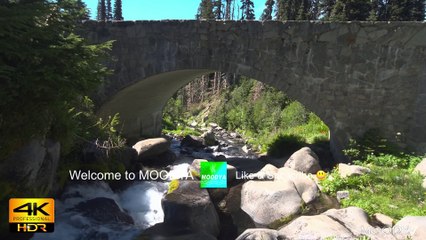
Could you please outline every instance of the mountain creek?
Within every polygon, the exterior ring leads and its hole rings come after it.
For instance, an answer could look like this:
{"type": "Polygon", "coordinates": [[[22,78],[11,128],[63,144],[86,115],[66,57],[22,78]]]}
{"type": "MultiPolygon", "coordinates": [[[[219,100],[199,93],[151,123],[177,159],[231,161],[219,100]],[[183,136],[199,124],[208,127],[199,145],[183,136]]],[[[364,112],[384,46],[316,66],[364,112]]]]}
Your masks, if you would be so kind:
{"type": "MultiPolygon", "coordinates": [[[[394,220],[384,214],[377,214],[372,220],[363,209],[355,207],[340,208],[339,199],[347,197],[343,192],[335,198],[322,193],[316,173],[322,169],[328,170],[328,167],[323,167],[320,158],[328,154],[317,155],[310,147],[305,147],[285,158],[276,159],[254,153],[239,134],[227,131],[214,124],[200,129],[204,132],[201,137],[189,136],[167,136],[163,138],[147,139],[136,143],[133,147],[138,153],[136,170],[149,173],[167,171],[167,180],[154,176],[156,180],[130,181],[117,183],[104,181],[72,182],[56,200],[56,215],[55,232],[46,234],[35,234],[32,239],[92,239],[96,240],[113,239],[236,239],[358,239],[405,239],[408,235],[414,239],[425,239],[426,217],[405,217],[394,225],[394,220]],[[199,176],[201,162],[227,162],[227,188],[209,189],[200,188],[199,176]],[[188,172],[193,178],[188,179],[188,172]]],[[[367,174],[370,170],[364,167],[354,165],[338,164],[342,174],[346,176],[367,174]]]]}

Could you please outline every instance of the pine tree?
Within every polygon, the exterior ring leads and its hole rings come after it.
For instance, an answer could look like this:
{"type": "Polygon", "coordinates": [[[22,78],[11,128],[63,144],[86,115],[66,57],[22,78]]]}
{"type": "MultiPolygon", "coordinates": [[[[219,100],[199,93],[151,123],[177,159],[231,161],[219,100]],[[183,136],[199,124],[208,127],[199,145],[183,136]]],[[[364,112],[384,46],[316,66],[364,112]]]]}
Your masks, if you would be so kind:
{"type": "Polygon", "coordinates": [[[225,17],[224,15],[225,20],[230,20],[232,17],[231,8],[233,1],[234,0],[226,0],[225,17]]]}
{"type": "Polygon", "coordinates": [[[321,15],[321,19],[325,20],[329,20],[331,16],[331,14],[333,10],[333,8],[336,2],[336,0],[319,0],[319,15],[321,15]]]}
{"type": "Polygon", "coordinates": [[[100,21],[105,21],[107,20],[106,15],[106,9],[105,0],[98,0],[97,15],[97,20],[100,21]]]}
{"type": "Polygon", "coordinates": [[[215,0],[214,4],[213,5],[213,13],[215,17],[215,19],[221,19],[223,18],[223,14],[222,7],[223,7],[222,0],[215,0]]]}
{"type": "Polygon", "coordinates": [[[341,21],[351,21],[355,20],[360,21],[364,21],[371,17],[372,4],[370,0],[337,0],[335,4],[331,13],[330,20],[341,21]]]}
{"type": "Polygon", "coordinates": [[[253,20],[255,19],[254,8],[254,3],[250,0],[241,0],[241,4],[242,4],[241,8],[240,8],[242,12],[241,16],[241,20],[253,20]]]}
{"type": "Polygon", "coordinates": [[[200,3],[197,14],[196,15],[196,19],[203,19],[208,20],[215,19],[215,16],[213,12],[213,4],[211,0],[202,0],[200,3]]]}
{"type": "Polygon", "coordinates": [[[108,20],[112,20],[112,9],[111,0],[107,0],[106,3],[106,19],[108,20]]]}
{"type": "Polygon", "coordinates": [[[272,20],[272,16],[273,8],[275,4],[275,1],[273,0],[267,0],[265,4],[265,8],[261,16],[261,20],[264,21],[268,20],[272,20]]]}
{"type": "Polygon", "coordinates": [[[382,10],[384,13],[381,20],[388,21],[423,21],[425,17],[425,4],[423,0],[389,0],[383,5],[384,9],[382,10]]]}
{"type": "Polygon", "coordinates": [[[122,21],[124,19],[122,15],[122,1],[120,0],[115,0],[114,9],[114,20],[122,21]]]}
{"type": "Polygon", "coordinates": [[[277,20],[283,21],[288,20],[313,20],[318,18],[319,12],[318,7],[320,2],[316,0],[277,0],[277,7],[276,16],[277,20]]]}

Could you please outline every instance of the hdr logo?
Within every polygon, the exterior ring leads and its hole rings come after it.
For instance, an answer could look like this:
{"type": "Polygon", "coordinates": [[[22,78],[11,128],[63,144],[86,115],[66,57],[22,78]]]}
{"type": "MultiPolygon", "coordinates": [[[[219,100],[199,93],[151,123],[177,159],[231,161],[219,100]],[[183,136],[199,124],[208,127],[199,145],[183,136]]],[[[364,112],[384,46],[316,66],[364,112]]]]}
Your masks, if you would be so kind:
{"type": "Polygon", "coordinates": [[[47,232],[54,232],[54,199],[48,198],[13,198],[9,200],[9,223],[11,232],[22,233],[47,232]]]}

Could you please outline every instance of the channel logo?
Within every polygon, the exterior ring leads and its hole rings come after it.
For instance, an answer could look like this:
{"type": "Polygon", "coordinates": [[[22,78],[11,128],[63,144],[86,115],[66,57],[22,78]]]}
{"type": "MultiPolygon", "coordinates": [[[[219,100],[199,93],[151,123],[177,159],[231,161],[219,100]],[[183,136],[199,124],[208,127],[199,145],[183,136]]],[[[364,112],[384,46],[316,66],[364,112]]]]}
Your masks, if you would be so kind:
{"type": "Polygon", "coordinates": [[[9,201],[9,221],[10,231],[15,233],[54,232],[54,199],[50,198],[11,198],[9,201]]]}
{"type": "Polygon", "coordinates": [[[203,188],[227,188],[227,163],[225,162],[201,162],[200,165],[200,187],[203,188]]]}

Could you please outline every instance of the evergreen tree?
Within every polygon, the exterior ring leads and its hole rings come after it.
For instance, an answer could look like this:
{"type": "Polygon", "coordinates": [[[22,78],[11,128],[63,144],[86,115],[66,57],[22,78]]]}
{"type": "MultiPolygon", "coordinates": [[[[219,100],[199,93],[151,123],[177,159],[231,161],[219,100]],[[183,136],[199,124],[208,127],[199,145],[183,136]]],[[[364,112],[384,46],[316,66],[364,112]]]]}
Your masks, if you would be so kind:
{"type": "Polygon", "coordinates": [[[108,20],[112,20],[112,9],[111,0],[106,0],[106,19],[108,20]]]}
{"type": "Polygon", "coordinates": [[[211,0],[202,0],[200,3],[197,14],[196,15],[196,19],[203,19],[208,20],[215,19],[215,16],[213,12],[213,4],[211,0]]]}
{"type": "Polygon", "coordinates": [[[222,0],[215,0],[215,1],[213,5],[213,13],[216,19],[221,19],[223,18],[223,14],[222,7],[223,7],[222,0]]]}
{"type": "Polygon", "coordinates": [[[336,0],[319,0],[319,15],[321,15],[321,19],[325,20],[329,20],[331,16],[331,14],[333,10],[333,8],[336,2],[336,0]]]}
{"type": "Polygon", "coordinates": [[[97,15],[97,20],[100,21],[105,21],[107,20],[106,13],[106,9],[105,0],[98,0],[97,15]]]}
{"type": "Polygon", "coordinates": [[[241,0],[241,4],[242,4],[241,8],[240,8],[242,12],[241,16],[241,20],[253,20],[255,19],[254,8],[254,3],[250,0],[241,0]]]}
{"type": "Polygon", "coordinates": [[[261,16],[261,20],[265,21],[266,20],[272,20],[272,16],[273,8],[275,4],[275,1],[273,0],[267,0],[265,4],[265,8],[261,16]]]}
{"type": "Polygon", "coordinates": [[[337,0],[335,4],[331,13],[330,20],[341,21],[346,21],[350,20],[351,21],[355,20],[360,21],[364,21],[371,17],[370,15],[372,9],[372,5],[371,0],[337,0]]]}
{"type": "Polygon", "coordinates": [[[315,0],[277,0],[277,9],[276,16],[277,20],[283,21],[288,20],[310,20],[317,19],[318,15],[318,8],[319,2],[315,0]]]}
{"type": "Polygon", "coordinates": [[[124,19],[122,15],[122,1],[120,0],[115,0],[114,9],[114,20],[122,21],[124,19]]]}
{"type": "Polygon", "coordinates": [[[224,16],[225,20],[230,20],[232,18],[231,7],[234,0],[226,0],[226,5],[225,12],[224,16]]]}
{"type": "Polygon", "coordinates": [[[383,12],[381,20],[388,21],[423,21],[425,17],[425,2],[422,0],[388,0],[382,7],[382,12],[383,12]]]}

